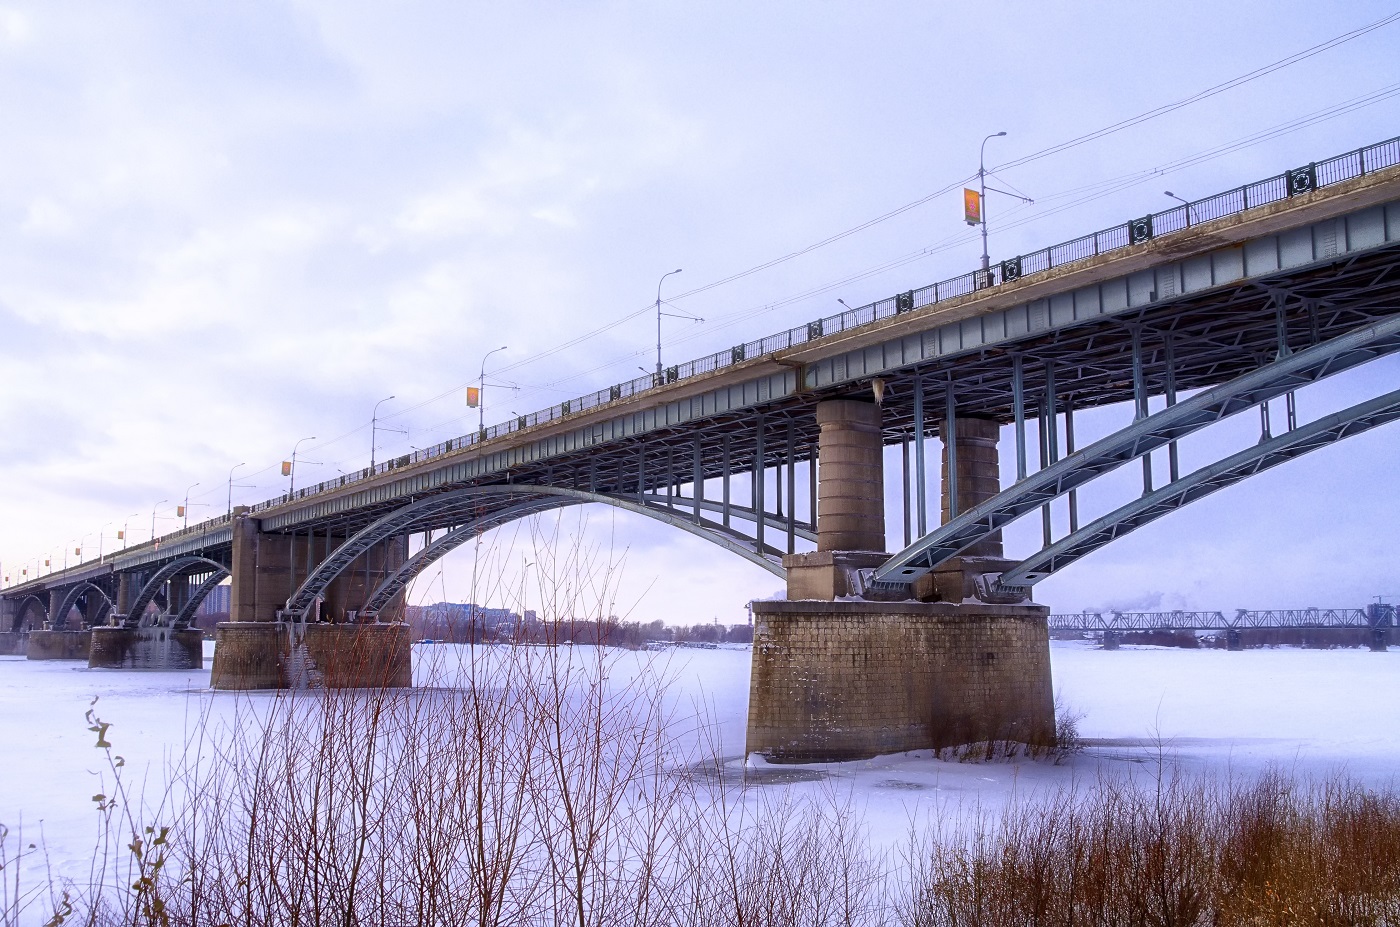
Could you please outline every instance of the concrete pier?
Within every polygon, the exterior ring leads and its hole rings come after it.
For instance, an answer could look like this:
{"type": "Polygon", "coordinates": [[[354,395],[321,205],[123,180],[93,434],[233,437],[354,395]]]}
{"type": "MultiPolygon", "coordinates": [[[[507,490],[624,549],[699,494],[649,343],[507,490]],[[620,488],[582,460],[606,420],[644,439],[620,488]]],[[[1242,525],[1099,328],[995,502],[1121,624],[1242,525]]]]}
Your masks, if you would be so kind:
{"type": "MultiPolygon", "coordinates": [[[[886,561],[880,407],[851,399],[819,403],[818,550],[783,558],[788,572],[787,601],[752,602],[755,630],[746,750],[779,762],[836,761],[992,740],[1047,744],[1053,741],[1055,723],[1049,659],[1048,609],[1042,606],[972,603],[977,573],[1004,570],[1000,536],[989,539],[922,583],[926,597],[948,599],[940,602],[851,600],[864,594],[860,572],[886,561]]],[[[957,421],[958,504],[969,508],[998,491],[996,423],[967,419],[957,421]]]]}
{"type": "Polygon", "coordinates": [[[345,688],[411,687],[411,637],[406,624],[307,624],[298,640],[291,625],[280,622],[226,622],[218,625],[211,681],[212,688],[238,690],[308,687],[345,688]]]}
{"type": "Polygon", "coordinates": [[[121,627],[99,627],[92,629],[88,654],[88,666],[93,668],[153,670],[189,670],[203,668],[203,634],[197,630],[178,630],[162,627],[129,628],[121,627]]]}
{"type": "Polygon", "coordinates": [[[279,619],[279,614],[300,584],[342,539],[316,539],[262,532],[256,519],[244,515],[235,519],[232,556],[231,621],[218,624],[211,682],[214,689],[242,690],[310,686],[341,687],[394,687],[411,685],[411,650],[407,626],[400,624],[359,623],[349,620],[385,573],[401,564],[408,551],[405,538],[397,537],[380,543],[348,568],[328,588],[319,616],[326,620],[297,625],[279,619]]]}
{"type": "Polygon", "coordinates": [[[758,601],[753,603],[755,628],[747,749],[777,762],[837,761],[991,740],[1049,744],[1055,733],[1045,607],[872,602],[758,601]]]}
{"type": "Polygon", "coordinates": [[[88,660],[91,632],[72,630],[35,630],[28,633],[26,656],[29,660],[88,660]]]}

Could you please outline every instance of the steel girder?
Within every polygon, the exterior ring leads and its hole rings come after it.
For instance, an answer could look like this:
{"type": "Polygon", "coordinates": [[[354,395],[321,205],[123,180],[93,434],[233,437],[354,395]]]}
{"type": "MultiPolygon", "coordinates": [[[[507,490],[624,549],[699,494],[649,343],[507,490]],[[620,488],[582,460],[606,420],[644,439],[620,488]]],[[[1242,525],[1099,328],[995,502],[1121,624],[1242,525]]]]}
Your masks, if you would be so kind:
{"type": "Polygon", "coordinates": [[[1129,503],[1057,541],[1003,573],[997,583],[1008,594],[1041,581],[1067,565],[1146,524],[1199,499],[1287,461],[1400,418],[1400,389],[1351,407],[1262,442],[1183,477],[1129,503]]]}
{"type": "MultiPolygon", "coordinates": [[[[67,590],[56,614],[49,619],[53,621],[66,618],[69,612],[76,604],[78,599],[95,592],[100,597],[100,601],[106,605],[109,611],[112,607],[112,602],[104,590],[90,582],[82,582],[71,587],[67,590]]],[[[93,624],[94,615],[85,614],[84,618],[89,625],[93,624]]]]}
{"type": "Polygon", "coordinates": [[[872,573],[876,583],[905,584],[957,555],[960,551],[1028,513],[1118,467],[1229,416],[1332,375],[1400,350],[1400,316],[1392,316],[1278,359],[1153,414],[1038,471],[909,545],[872,573]]]}
{"type": "MultiPolygon", "coordinates": [[[[753,540],[709,522],[694,523],[691,518],[659,506],[611,495],[558,487],[513,484],[466,488],[422,499],[389,513],[359,531],[344,542],[314,569],[289,600],[280,616],[303,622],[317,597],[322,596],[335,578],[362,555],[384,540],[413,530],[420,525],[444,517],[446,513],[486,501],[525,495],[525,504],[510,505],[504,510],[488,511],[473,518],[472,525],[481,524],[482,531],[526,515],[574,504],[601,503],[661,521],[710,541],[782,577],[787,574],[780,564],[781,551],[766,547],[760,552],[753,540]]],[[[446,553],[449,547],[436,551],[433,560],[446,553]]],[[[457,544],[469,536],[468,532],[457,537],[457,544]]],[[[431,560],[417,564],[420,570],[431,560]]]]}
{"type": "Polygon", "coordinates": [[[123,627],[132,628],[141,626],[146,608],[166,581],[179,574],[196,572],[193,568],[203,566],[215,573],[228,574],[228,568],[208,558],[191,556],[180,558],[164,565],[147,581],[132,602],[128,614],[124,616],[123,627]]]}

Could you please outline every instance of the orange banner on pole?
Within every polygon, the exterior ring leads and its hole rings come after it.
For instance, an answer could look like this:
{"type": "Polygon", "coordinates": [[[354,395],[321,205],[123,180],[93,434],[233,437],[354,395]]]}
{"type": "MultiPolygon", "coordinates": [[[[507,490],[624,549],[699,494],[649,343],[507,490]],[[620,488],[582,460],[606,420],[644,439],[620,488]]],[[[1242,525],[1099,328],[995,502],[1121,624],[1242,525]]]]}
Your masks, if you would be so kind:
{"type": "Polygon", "coordinates": [[[470,408],[477,408],[480,403],[480,389],[477,387],[466,387],[466,405],[470,408]]]}
{"type": "Polygon", "coordinates": [[[978,225],[982,220],[981,197],[977,190],[964,188],[964,199],[965,221],[970,225],[978,225]]]}
{"type": "Polygon", "coordinates": [[[281,464],[281,476],[291,476],[291,461],[283,461],[281,464]]]}

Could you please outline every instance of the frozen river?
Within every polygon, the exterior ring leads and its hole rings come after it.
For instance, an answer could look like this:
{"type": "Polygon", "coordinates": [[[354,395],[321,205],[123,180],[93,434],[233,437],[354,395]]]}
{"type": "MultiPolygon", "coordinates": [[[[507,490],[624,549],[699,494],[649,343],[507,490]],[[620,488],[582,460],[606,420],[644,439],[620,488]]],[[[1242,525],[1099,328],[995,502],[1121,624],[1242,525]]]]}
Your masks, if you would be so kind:
{"type": "MultiPolygon", "coordinates": [[[[751,778],[762,789],[805,790],[835,786],[856,800],[875,842],[898,840],[913,818],[972,808],[986,810],[1048,790],[1085,782],[1102,770],[1153,771],[1160,759],[1197,773],[1223,775],[1252,774],[1274,763],[1310,778],[1344,771],[1375,786],[1393,785],[1400,762],[1400,722],[1394,704],[1400,681],[1400,651],[1265,649],[1240,652],[1129,647],[1110,653],[1083,642],[1052,643],[1054,681],[1061,703],[1079,713],[1087,749],[1060,766],[1042,762],[961,763],[917,753],[842,764],[753,770],[751,778]]],[[[108,735],[138,781],[145,774],[150,792],[158,791],[165,757],[183,746],[187,732],[206,710],[217,716],[243,699],[271,698],[208,691],[209,672],[155,673],[91,670],[79,664],[0,657],[0,738],[7,762],[0,763],[0,821],[14,829],[22,819],[27,841],[42,827],[55,865],[78,866],[92,846],[96,820],[91,797],[98,790],[102,759],[83,717],[95,697],[101,717],[112,724],[108,735]]],[[[656,659],[668,661],[679,726],[689,727],[696,713],[707,715],[733,770],[741,770],[750,658],[748,649],[678,649],[664,654],[620,653],[619,669],[656,659]]],[[[463,650],[440,645],[415,648],[415,671],[421,683],[429,678],[433,661],[449,672],[463,650]]]]}

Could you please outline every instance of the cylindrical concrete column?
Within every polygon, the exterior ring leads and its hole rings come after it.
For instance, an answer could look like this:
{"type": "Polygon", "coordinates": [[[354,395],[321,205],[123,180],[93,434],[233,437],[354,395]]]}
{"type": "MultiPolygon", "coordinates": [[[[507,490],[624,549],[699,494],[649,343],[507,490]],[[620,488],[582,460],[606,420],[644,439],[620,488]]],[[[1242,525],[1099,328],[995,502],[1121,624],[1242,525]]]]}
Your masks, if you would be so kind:
{"type": "Polygon", "coordinates": [[[67,614],[62,615],[56,614],[61,607],[64,594],[64,590],[54,589],[49,592],[49,602],[48,613],[50,630],[66,630],[67,624],[67,614]]]}
{"type": "MultiPolygon", "coordinates": [[[[999,427],[995,421],[966,417],[955,418],[957,477],[957,513],[961,514],[1000,492],[998,449],[999,427]]],[[[1002,534],[998,532],[960,552],[962,556],[1003,557],[1002,534]]],[[[949,492],[948,444],[945,426],[942,459],[941,511],[943,524],[950,520],[949,492]]]]}
{"type": "Polygon", "coordinates": [[[883,551],[885,547],[883,480],[883,450],[880,427],[881,409],[873,403],[850,400],[830,400],[817,404],[815,413],[819,428],[818,510],[817,527],[818,551],[883,551]]]}
{"type": "Polygon", "coordinates": [[[128,614],[133,597],[132,582],[133,577],[131,573],[124,572],[117,575],[117,593],[115,605],[115,613],[124,616],[128,614]]]}

